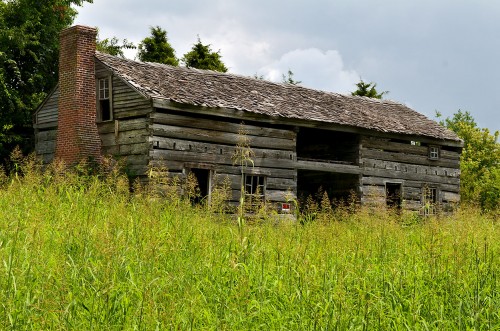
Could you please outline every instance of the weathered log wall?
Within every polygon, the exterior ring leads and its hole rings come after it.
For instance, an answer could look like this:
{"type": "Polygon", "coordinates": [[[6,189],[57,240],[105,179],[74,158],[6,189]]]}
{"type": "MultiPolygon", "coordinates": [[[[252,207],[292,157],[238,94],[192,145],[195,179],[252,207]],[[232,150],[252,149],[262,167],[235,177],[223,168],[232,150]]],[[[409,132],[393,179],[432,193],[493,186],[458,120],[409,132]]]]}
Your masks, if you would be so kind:
{"type": "Polygon", "coordinates": [[[237,150],[237,144],[244,138],[248,139],[249,146],[253,152],[252,160],[243,171],[249,174],[266,176],[266,199],[272,202],[286,202],[286,194],[290,191],[295,194],[296,188],[296,159],[295,146],[296,134],[291,130],[272,128],[249,124],[241,124],[222,119],[197,117],[196,114],[186,114],[158,109],[151,116],[152,123],[151,127],[152,133],[150,140],[153,147],[150,153],[152,166],[168,168],[169,172],[184,177],[186,168],[200,168],[211,169],[215,175],[214,181],[221,181],[226,177],[230,179],[232,194],[232,202],[236,203],[240,196],[241,174],[241,168],[234,164],[234,156],[237,150]]]}
{"type": "Polygon", "coordinates": [[[42,160],[44,164],[48,164],[54,159],[56,140],[58,121],[58,104],[59,90],[57,87],[41,106],[35,115],[35,122],[34,126],[35,130],[35,152],[42,160]]]}
{"type": "Polygon", "coordinates": [[[452,208],[455,203],[459,201],[460,152],[441,146],[439,159],[435,160],[428,159],[428,146],[412,145],[410,141],[406,143],[371,137],[363,137],[360,142],[360,164],[362,175],[362,203],[376,203],[385,204],[385,183],[401,183],[403,190],[404,209],[419,210],[422,206],[423,192],[427,186],[438,189],[438,204],[445,209],[452,208]]]}
{"type": "MultiPolygon", "coordinates": [[[[116,158],[125,158],[127,171],[132,175],[142,176],[147,173],[149,159],[148,154],[151,147],[149,140],[149,130],[148,126],[149,120],[147,114],[152,111],[151,101],[140,94],[122,80],[113,75],[111,87],[111,103],[113,111],[113,118],[111,121],[99,122],[97,124],[102,144],[102,153],[105,155],[111,155],[116,158]]],[[[96,63],[96,78],[104,78],[113,74],[104,67],[100,63],[96,63]]]]}

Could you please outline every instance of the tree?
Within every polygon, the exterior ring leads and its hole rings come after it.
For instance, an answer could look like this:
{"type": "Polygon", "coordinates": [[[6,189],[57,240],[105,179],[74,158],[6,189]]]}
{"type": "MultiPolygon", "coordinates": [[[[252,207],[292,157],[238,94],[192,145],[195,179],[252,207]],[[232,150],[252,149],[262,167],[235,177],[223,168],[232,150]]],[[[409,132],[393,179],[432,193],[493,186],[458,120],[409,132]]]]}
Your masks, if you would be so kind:
{"type": "Polygon", "coordinates": [[[199,69],[212,70],[222,72],[227,72],[227,68],[224,64],[221,59],[220,51],[215,52],[211,50],[211,44],[203,45],[199,37],[198,38],[198,42],[194,44],[192,48],[189,52],[185,54],[181,60],[184,63],[186,67],[190,67],[199,69]]]}
{"type": "Polygon", "coordinates": [[[0,5],[0,161],[4,160],[14,146],[19,144],[26,153],[32,146],[32,116],[37,107],[46,96],[49,91],[56,85],[58,77],[58,63],[59,31],[71,25],[77,12],[71,5],[81,6],[83,2],[92,2],[92,0],[17,0],[5,1],[1,0],[0,5]]]}
{"type": "MultiPolygon", "coordinates": [[[[469,112],[460,110],[452,116],[454,117],[443,119],[440,123],[455,132],[464,142],[464,147],[462,152],[460,165],[461,171],[461,198],[463,202],[477,204],[484,210],[488,211],[500,208],[500,143],[498,142],[499,132],[491,134],[488,129],[482,129],[478,127],[475,121],[469,112]]],[[[437,118],[441,117],[441,113],[437,113],[437,118]]]]}
{"type": "Polygon", "coordinates": [[[175,51],[168,41],[167,36],[167,32],[157,25],[156,27],[150,27],[151,35],[152,36],[144,38],[141,42],[138,47],[138,57],[140,61],[147,62],[153,62],[171,65],[174,66],[179,66],[179,61],[175,55],[175,51]]]}
{"type": "Polygon", "coordinates": [[[359,83],[356,84],[357,88],[357,90],[351,93],[351,95],[356,96],[363,96],[371,98],[382,99],[383,95],[388,93],[390,92],[386,91],[380,93],[376,90],[376,86],[377,84],[372,82],[368,83],[365,82],[361,79],[359,83]]]}
{"type": "Polygon", "coordinates": [[[288,71],[287,75],[286,77],[284,73],[282,76],[282,81],[284,84],[297,85],[298,85],[303,82],[299,81],[298,81],[293,78],[294,74],[289,68],[288,71]]]}
{"type": "Polygon", "coordinates": [[[125,58],[123,50],[126,49],[134,49],[136,48],[134,44],[126,39],[123,39],[121,45],[118,38],[116,37],[102,39],[102,41],[98,36],[96,44],[96,49],[101,52],[109,54],[114,56],[118,56],[122,58],[125,58]]]}

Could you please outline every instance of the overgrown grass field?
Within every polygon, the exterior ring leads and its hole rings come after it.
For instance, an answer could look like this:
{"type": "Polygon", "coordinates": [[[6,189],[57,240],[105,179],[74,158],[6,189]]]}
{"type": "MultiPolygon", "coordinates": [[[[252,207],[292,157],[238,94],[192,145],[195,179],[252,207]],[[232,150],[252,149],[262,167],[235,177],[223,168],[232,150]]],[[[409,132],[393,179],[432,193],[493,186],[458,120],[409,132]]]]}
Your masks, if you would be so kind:
{"type": "Polygon", "coordinates": [[[186,330],[190,329],[231,330],[500,330],[500,299],[498,278],[500,270],[500,225],[492,218],[464,210],[451,217],[433,218],[411,223],[401,221],[398,217],[372,210],[361,210],[356,213],[332,214],[332,219],[305,223],[267,221],[239,226],[230,217],[192,207],[184,201],[159,199],[142,190],[130,195],[126,180],[118,175],[102,178],[62,174],[56,171],[39,174],[25,170],[25,177],[4,178],[0,194],[0,329],[67,330],[186,330]]]}

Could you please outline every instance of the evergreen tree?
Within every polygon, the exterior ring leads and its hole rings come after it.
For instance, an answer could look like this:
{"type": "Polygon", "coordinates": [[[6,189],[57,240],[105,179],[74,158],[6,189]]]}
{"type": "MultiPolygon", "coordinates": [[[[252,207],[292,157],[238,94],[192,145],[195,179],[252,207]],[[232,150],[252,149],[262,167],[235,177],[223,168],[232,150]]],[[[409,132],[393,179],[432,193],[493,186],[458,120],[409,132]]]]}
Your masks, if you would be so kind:
{"type": "Polygon", "coordinates": [[[388,93],[388,91],[386,91],[379,93],[376,89],[376,83],[371,82],[367,83],[365,82],[361,79],[359,83],[356,84],[357,88],[357,90],[351,93],[351,95],[356,96],[363,96],[371,98],[382,99],[383,95],[388,93]]]}
{"type": "Polygon", "coordinates": [[[138,57],[140,61],[147,62],[153,62],[177,66],[179,65],[179,61],[175,55],[175,51],[168,41],[167,36],[167,32],[157,25],[156,27],[151,27],[151,36],[144,38],[138,47],[138,57]]]}
{"type": "Polygon", "coordinates": [[[222,72],[227,72],[227,68],[224,64],[221,59],[220,51],[215,52],[211,50],[211,45],[203,45],[199,37],[198,38],[198,42],[192,46],[192,50],[185,54],[181,60],[185,65],[186,67],[190,67],[199,69],[212,70],[222,72]]]}

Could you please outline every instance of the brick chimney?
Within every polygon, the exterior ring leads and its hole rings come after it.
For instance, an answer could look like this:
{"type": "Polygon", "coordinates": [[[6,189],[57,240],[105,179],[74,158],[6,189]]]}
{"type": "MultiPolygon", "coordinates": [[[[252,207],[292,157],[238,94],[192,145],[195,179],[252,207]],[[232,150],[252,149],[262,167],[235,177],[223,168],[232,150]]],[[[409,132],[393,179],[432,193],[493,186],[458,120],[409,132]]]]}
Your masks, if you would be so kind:
{"type": "Polygon", "coordinates": [[[58,127],[55,156],[70,166],[83,160],[93,159],[99,162],[101,154],[101,143],[96,124],[96,90],[94,54],[95,56],[97,29],[84,26],[74,26],[62,31],[60,35],[59,78],[59,84],[60,94],[58,104],[58,127]]]}

